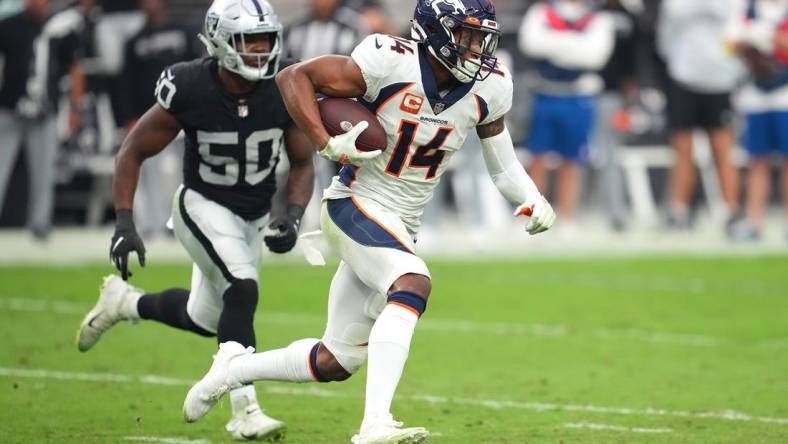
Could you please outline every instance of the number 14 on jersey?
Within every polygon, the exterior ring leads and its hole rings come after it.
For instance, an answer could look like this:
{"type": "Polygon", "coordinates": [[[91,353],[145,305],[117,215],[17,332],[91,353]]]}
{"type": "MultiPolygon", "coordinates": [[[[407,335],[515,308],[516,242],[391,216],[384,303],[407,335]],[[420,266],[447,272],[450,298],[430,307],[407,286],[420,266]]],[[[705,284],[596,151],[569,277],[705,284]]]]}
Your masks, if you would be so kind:
{"type": "MultiPolygon", "coordinates": [[[[410,157],[408,168],[427,168],[425,179],[429,180],[434,179],[447,151],[441,149],[453,128],[441,127],[437,131],[433,138],[425,145],[419,146],[410,157]]],[[[401,175],[420,124],[419,122],[402,119],[398,131],[398,139],[385,170],[387,174],[397,177],[401,175]]]]}

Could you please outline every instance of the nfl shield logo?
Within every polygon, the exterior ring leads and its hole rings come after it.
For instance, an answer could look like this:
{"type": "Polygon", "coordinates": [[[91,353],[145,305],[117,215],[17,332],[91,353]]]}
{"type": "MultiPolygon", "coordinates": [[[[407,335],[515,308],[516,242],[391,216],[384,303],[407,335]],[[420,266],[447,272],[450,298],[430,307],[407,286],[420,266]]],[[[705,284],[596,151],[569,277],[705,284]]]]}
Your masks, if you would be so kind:
{"type": "Polygon", "coordinates": [[[239,104],[238,107],[238,113],[239,117],[243,118],[247,117],[249,112],[248,107],[246,104],[239,104]]]}
{"type": "Polygon", "coordinates": [[[439,102],[435,104],[433,108],[434,112],[434,114],[440,114],[445,108],[445,104],[441,102],[439,102]]]}

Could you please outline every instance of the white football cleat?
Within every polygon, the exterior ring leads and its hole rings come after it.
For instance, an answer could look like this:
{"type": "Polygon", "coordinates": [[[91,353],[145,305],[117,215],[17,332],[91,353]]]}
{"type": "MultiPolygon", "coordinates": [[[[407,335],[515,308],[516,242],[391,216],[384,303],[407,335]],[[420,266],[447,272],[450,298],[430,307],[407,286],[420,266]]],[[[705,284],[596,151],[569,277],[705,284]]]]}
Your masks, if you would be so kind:
{"type": "Polygon", "coordinates": [[[237,342],[229,341],[219,345],[219,350],[214,356],[214,361],[207,374],[189,390],[183,404],[183,411],[184,419],[188,422],[195,422],[207,414],[220,398],[230,390],[241,386],[240,382],[231,383],[228,378],[229,362],[237,356],[254,353],[253,347],[245,348],[237,342]]]}
{"type": "Polygon", "coordinates": [[[90,310],[84,318],[77,333],[76,342],[79,350],[85,352],[95,345],[101,336],[105,332],[119,321],[124,320],[135,322],[139,320],[139,316],[136,310],[136,304],[143,291],[133,287],[115,275],[108,275],[104,279],[96,305],[90,310]]]}
{"type": "Polygon", "coordinates": [[[235,440],[254,440],[277,441],[284,439],[286,431],[286,425],[282,422],[268,416],[264,414],[257,403],[253,403],[245,408],[240,414],[235,414],[225,427],[228,432],[230,432],[235,440]]]}
{"type": "Polygon", "coordinates": [[[423,427],[416,427],[402,428],[403,422],[395,421],[390,417],[368,425],[362,425],[360,432],[352,437],[351,444],[418,444],[426,442],[430,433],[423,427]]]}

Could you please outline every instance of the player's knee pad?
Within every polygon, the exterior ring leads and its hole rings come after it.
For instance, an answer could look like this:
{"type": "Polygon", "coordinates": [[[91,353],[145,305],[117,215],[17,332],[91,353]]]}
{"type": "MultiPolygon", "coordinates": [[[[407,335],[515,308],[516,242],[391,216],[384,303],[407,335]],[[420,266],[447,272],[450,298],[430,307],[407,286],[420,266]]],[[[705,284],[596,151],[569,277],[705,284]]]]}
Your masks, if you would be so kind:
{"type": "Polygon", "coordinates": [[[387,299],[387,304],[395,304],[403,307],[415,313],[419,318],[425,312],[427,304],[427,300],[418,294],[406,291],[397,291],[390,294],[387,299]]]}
{"type": "Polygon", "coordinates": [[[258,300],[258,286],[256,281],[251,279],[241,279],[233,282],[223,294],[223,298],[225,309],[240,310],[249,313],[254,313],[258,300]]]}
{"type": "Polygon", "coordinates": [[[371,323],[352,322],[341,328],[341,334],[337,335],[338,329],[330,329],[334,333],[330,335],[324,335],[322,342],[327,350],[331,352],[336,360],[348,373],[353,374],[357,372],[367,359],[367,344],[371,328],[371,323]]]}
{"type": "Polygon", "coordinates": [[[333,355],[335,363],[341,368],[329,368],[331,374],[343,376],[340,378],[332,378],[331,381],[342,381],[348,378],[352,375],[356,373],[367,360],[367,348],[366,344],[362,345],[354,345],[346,344],[336,341],[326,341],[325,338],[322,342],[324,348],[333,355]]]}

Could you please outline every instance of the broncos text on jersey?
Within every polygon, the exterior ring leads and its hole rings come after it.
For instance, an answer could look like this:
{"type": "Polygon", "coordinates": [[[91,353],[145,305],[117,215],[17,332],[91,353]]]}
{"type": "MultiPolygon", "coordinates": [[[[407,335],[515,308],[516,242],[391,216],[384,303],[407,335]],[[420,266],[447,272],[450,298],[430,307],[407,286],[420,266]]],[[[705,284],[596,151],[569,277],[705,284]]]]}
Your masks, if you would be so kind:
{"type": "Polygon", "coordinates": [[[450,91],[438,91],[427,53],[422,46],[411,40],[385,35],[376,34],[369,36],[356,47],[351,56],[360,68],[367,86],[366,95],[358,100],[376,114],[387,133],[387,149],[385,153],[367,162],[361,167],[345,165],[325,193],[325,198],[334,199],[356,195],[371,199],[397,213],[412,233],[416,233],[420,224],[420,217],[452,155],[461,148],[470,130],[499,119],[511,108],[513,87],[511,73],[499,63],[485,68],[493,71],[486,79],[458,85],[450,91]]]}
{"type": "MultiPolygon", "coordinates": [[[[224,89],[218,75],[218,66],[215,58],[204,58],[173,65],[163,71],[156,84],[155,95],[159,105],[173,115],[183,128],[185,135],[185,144],[183,172],[185,186],[220,204],[247,220],[259,218],[270,210],[271,200],[276,188],[274,171],[284,148],[284,130],[291,125],[291,119],[286,110],[279,91],[273,79],[259,81],[251,93],[240,95],[231,94],[224,89]]],[[[282,69],[291,63],[281,63],[282,69]]]]}

